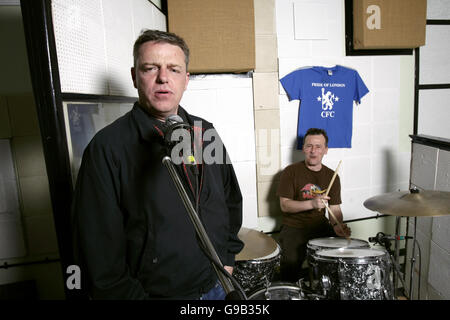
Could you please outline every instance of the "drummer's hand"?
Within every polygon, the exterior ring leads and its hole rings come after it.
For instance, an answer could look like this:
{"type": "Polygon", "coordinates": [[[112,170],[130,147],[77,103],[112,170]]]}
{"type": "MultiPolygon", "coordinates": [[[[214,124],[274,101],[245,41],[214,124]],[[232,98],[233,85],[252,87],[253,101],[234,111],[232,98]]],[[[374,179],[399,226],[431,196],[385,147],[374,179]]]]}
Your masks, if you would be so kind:
{"type": "Polygon", "coordinates": [[[330,196],[318,195],[311,200],[313,201],[312,202],[313,208],[317,209],[321,209],[326,207],[326,204],[325,206],[324,201],[327,205],[328,204],[328,200],[330,200],[330,196]]]}
{"type": "Polygon", "coordinates": [[[341,237],[350,237],[351,235],[351,229],[345,224],[341,224],[341,227],[339,227],[339,224],[336,224],[333,228],[336,234],[337,235],[341,237]],[[342,230],[341,228],[342,226],[342,230]]]}
{"type": "Polygon", "coordinates": [[[224,269],[231,275],[232,275],[233,269],[233,267],[231,266],[224,266],[224,269]]]}

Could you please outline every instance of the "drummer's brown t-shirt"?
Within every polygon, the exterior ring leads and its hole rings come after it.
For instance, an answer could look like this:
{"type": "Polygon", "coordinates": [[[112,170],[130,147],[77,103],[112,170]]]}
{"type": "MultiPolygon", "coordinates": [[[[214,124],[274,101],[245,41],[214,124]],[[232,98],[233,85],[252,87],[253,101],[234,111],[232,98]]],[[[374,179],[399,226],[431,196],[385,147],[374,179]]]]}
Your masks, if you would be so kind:
{"type": "MultiPolygon", "coordinates": [[[[316,172],[307,168],[304,161],[301,161],[288,166],[282,172],[276,196],[288,198],[294,200],[303,201],[310,200],[318,194],[325,194],[327,188],[331,181],[334,171],[322,164],[321,170],[316,172]]],[[[293,227],[300,228],[313,228],[327,221],[325,215],[325,210],[314,209],[297,213],[287,213],[283,212],[283,224],[293,227]]],[[[332,205],[341,204],[341,198],[340,193],[341,189],[339,176],[337,176],[328,195],[330,199],[327,204],[332,205]]]]}

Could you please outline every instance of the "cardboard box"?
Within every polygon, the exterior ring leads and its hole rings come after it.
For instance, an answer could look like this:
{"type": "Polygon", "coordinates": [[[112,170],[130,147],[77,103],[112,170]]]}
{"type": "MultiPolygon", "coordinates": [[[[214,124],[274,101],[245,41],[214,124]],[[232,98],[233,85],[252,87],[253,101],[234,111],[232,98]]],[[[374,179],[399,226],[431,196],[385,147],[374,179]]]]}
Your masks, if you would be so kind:
{"type": "Polygon", "coordinates": [[[190,73],[222,73],[229,72],[233,73],[246,72],[255,69],[255,44],[254,9],[253,0],[168,0],[168,30],[183,37],[189,46],[191,54],[189,68],[190,73]]]}
{"type": "Polygon", "coordinates": [[[425,44],[427,0],[353,0],[353,43],[354,49],[406,49],[419,47],[425,44]]]}

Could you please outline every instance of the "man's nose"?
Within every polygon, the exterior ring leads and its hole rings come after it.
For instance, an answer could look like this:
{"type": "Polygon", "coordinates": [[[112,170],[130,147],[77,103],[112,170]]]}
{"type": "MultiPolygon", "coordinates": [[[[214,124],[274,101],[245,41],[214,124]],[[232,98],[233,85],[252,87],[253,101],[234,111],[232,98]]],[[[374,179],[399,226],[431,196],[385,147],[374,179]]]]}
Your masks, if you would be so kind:
{"type": "Polygon", "coordinates": [[[161,83],[166,83],[168,80],[168,70],[166,68],[162,67],[159,70],[157,80],[161,83]]]}

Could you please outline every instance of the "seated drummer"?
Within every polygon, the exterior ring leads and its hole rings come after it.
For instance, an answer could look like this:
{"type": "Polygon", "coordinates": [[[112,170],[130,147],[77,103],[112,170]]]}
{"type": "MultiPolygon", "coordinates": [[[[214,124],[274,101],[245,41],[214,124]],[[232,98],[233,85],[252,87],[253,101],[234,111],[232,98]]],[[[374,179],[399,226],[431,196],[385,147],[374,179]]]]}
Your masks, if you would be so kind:
{"type": "Polygon", "coordinates": [[[328,137],[324,129],[310,128],[304,136],[302,152],[305,156],[305,160],[287,166],[282,172],[277,194],[280,198],[280,206],[283,213],[283,218],[279,240],[282,251],[280,266],[280,276],[282,281],[295,282],[302,278],[301,269],[306,256],[306,250],[308,241],[315,238],[336,236],[349,237],[351,233],[350,228],[343,224],[343,215],[340,207],[341,201],[341,192],[339,176],[337,175],[327,196],[325,194],[334,174],[333,170],[322,164],[322,159],[328,150],[328,137]],[[331,216],[329,221],[325,216],[325,201],[338,221],[331,216]]]}

